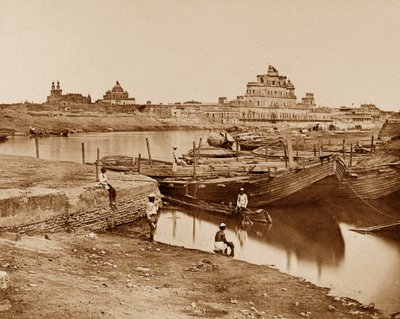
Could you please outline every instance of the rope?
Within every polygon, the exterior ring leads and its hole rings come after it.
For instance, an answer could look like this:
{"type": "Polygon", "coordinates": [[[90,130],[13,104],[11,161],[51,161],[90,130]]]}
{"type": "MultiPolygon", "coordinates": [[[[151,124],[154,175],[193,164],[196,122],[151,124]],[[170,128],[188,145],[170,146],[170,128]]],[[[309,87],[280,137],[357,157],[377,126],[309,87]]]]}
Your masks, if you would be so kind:
{"type": "Polygon", "coordinates": [[[356,191],[350,184],[346,179],[344,176],[343,179],[345,182],[359,199],[365,204],[372,209],[377,212],[388,217],[390,217],[397,220],[398,218],[387,214],[380,210],[376,208],[370,204],[359,195],[356,191]]]}

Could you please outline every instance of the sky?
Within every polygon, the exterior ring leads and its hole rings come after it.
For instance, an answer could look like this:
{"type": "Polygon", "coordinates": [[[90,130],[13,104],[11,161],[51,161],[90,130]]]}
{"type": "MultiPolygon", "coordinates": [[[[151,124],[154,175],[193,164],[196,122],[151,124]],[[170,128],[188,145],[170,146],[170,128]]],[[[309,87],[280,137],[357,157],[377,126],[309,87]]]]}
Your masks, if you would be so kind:
{"type": "Polygon", "coordinates": [[[59,80],[64,93],[90,94],[93,100],[99,99],[118,81],[138,103],[171,103],[192,100],[215,103],[221,95],[231,100],[245,93],[247,81],[256,81],[257,74],[265,74],[269,65],[273,65],[281,75],[287,76],[295,85],[298,102],[308,92],[314,92],[317,105],[335,107],[372,103],[384,110],[400,111],[400,0],[219,0],[97,0],[85,0],[10,1],[0,0],[0,103],[45,102],[52,82],[59,80]]]}

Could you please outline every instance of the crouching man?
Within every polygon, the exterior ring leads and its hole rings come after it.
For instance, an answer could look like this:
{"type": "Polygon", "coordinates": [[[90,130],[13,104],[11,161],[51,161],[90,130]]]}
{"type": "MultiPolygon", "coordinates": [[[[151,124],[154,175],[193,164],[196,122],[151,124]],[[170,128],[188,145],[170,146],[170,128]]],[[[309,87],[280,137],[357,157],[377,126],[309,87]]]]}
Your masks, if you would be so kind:
{"type": "Polygon", "coordinates": [[[228,248],[230,248],[230,252],[229,256],[234,256],[234,245],[232,242],[228,242],[226,239],[224,231],[226,229],[226,225],[222,222],[219,226],[219,230],[217,232],[215,236],[214,251],[215,253],[228,254],[228,248]]]}

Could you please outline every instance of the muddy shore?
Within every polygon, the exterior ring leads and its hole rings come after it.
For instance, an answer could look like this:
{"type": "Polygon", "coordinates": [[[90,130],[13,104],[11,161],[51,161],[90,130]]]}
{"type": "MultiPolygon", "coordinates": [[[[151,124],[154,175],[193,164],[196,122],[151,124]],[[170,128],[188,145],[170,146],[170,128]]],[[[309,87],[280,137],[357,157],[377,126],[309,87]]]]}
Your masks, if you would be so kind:
{"type": "MultiPolygon", "coordinates": [[[[8,290],[0,290],[0,301],[9,300],[12,308],[0,313],[0,318],[111,318],[187,318],[199,316],[209,318],[385,318],[379,311],[346,298],[330,296],[327,288],[318,287],[301,279],[282,273],[268,265],[255,265],[214,254],[156,243],[150,243],[147,238],[147,224],[137,223],[130,231],[122,233],[110,230],[88,236],[88,232],[41,234],[23,234],[18,241],[13,233],[0,233],[0,271],[7,271],[12,285],[8,290]]],[[[3,174],[0,178],[1,184],[11,188],[24,188],[26,182],[32,181],[39,185],[50,187],[69,187],[64,182],[74,175],[76,179],[73,183],[83,183],[94,180],[93,168],[74,163],[45,161],[26,157],[0,156],[3,174]]]]}

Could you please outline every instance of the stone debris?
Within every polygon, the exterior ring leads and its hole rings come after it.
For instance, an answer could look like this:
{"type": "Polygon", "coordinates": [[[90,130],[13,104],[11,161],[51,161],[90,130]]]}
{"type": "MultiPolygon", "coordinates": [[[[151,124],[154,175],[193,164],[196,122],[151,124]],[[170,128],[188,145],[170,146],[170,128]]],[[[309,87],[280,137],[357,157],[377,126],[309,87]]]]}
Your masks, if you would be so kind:
{"type": "Polygon", "coordinates": [[[139,272],[143,272],[146,273],[152,270],[150,268],[140,267],[136,267],[135,270],[139,272]]]}
{"type": "Polygon", "coordinates": [[[312,313],[308,311],[306,312],[301,312],[300,315],[301,317],[305,317],[306,318],[310,317],[310,316],[312,313]]]}
{"type": "Polygon", "coordinates": [[[362,315],[366,313],[361,311],[355,310],[350,310],[349,313],[353,315],[362,315]]]}
{"type": "Polygon", "coordinates": [[[197,306],[195,302],[193,302],[189,305],[191,306],[186,307],[185,310],[190,311],[193,315],[200,316],[205,316],[206,312],[206,310],[204,308],[200,307],[197,306]]]}
{"type": "Polygon", "coordinates": [[[334,311],[335,309],[336,308],[332,305],[329,305],[328,308],[329,311],[334,311]]]}
{"type": "Polygon", "coordinates": [[[9,288],[10,286],[10,280],[8,275],[7,272],[1,271],[0,272],[0,289],[4,289],[4,290],[9,288]]]}
{"type": "Polygon", "coordinates": [[[4,299],[6,300],[0,301],[0,312],[2,312],[9,311],[11,308],[11,303],[8,299],[4,299]]]}
{"type": "Polygon", "coordinates": [[[92,239],[97,239],[97,235],[95,233],[91,232],[89,233],[84,235],[84,237],[92,239]]]}
{"type": "Polygon", "coordinates": [[[219,269],[219,266],[211,261],[205,259],[201,259],[198,264],[193,264],[192,267],[186,268],[184,269],[187,271],[197,272],[201,270],[207,271],[211,271],[219,269]]]}
{"type": "Polygon", "coordinates": [[[238,304],[238,301],[235,299],[231,299],[230,302],[232,304],[238,304]]]}

